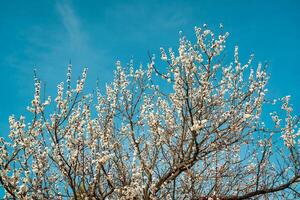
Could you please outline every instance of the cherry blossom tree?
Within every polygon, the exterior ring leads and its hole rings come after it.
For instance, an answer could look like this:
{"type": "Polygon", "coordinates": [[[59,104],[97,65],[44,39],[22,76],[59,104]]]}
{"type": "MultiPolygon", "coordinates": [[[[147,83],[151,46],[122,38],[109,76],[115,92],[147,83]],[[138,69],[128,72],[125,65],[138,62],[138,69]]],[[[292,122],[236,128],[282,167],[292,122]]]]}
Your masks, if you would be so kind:
{"type": "Polygon", "coordinates": [[[244,65],[239,60],[238,46],[235,47],[233,61],[226,63],[229,58],[224,52],[227,35],[221,27],[217,36],[207,26],[195,27],[196,42],[190,42],[181,33],[178,51],[161,49],[161,61],[156,61],[154,56],[149,53],[149,63],[145,66],[135,67],[133,61],[126,65],[117,62],[113,82],[107,85],[103,93],[98,86],[95,92],[87,93],[83,90],[87,74],[86,68],[75,84],[72,80],[72,66],[68,65],[67,80],[57,85],[57,94],[53,102],[50,96],[42,101],[41,82],[36,76],[34,97],[28,109],[30,113],[19,117],[11,116],[9,120],[10,130],[7,139],[0,138],[0,182],[5,191],[5,199],[149,199],[211,199],[300,199],[300,185],[299,118],[293,114],[289,96],[273,100],[266,98],[266,87],[269,77],[266,71],[268,65],[260,63],[253,64],[253,54],[244,65]],[[267,115],[265,110],[277,110],[267,115]]]}

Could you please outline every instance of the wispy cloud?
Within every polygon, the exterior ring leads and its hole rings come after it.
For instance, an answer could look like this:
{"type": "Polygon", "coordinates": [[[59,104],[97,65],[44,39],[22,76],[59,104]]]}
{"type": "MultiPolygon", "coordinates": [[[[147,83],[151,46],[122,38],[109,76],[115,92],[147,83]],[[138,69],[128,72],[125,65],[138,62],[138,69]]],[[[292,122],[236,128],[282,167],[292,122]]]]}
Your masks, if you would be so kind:
{"type": "Polygon", "coordinates": [[[24,48],[24,57],[20,57],[16,54],[11,56],[6,59],[6,63],[15,66],[19,74],[17,80],[22,84],[21,88],[18,92],[20,96],[27,95],[27,91],[32,89],[32,77],[33,69],[36,68],[41,79],[47,82],[48,87],[48,91],[51,95],[55,92],[57,83],[64,80],[66,71],[66,66],[70,59],[72,60],[74,76],[75,77],[81,73],[83,67],[89,67],[89,76],[88,80],[91,86],[94,86],[96,81],[97,76],[103,75],[105,77],[110,77],[106,74],[111,70],[105,66],[109,66],[108,61],[109,56],[107,54],[104,50],[94,45],[92,40],[90,40],[88,31],[84,26],[79,15],[76,12],[71,1],[56,1],[54,5],[55,10],[54,14],[58,17],[50,23],[44,24],[35,24],[22,32],[22,37],[27,45],[24,48]]]}
{"type": "Polygon", "coordinates": [[[79,48],[83,49],[88,50],[89,48],[87,44],[87,38],[86,34],[81,28],[80,20],[75,13],[70,1],[57,1],[56,6],[58,12],[61,18],[61,20],[66,30],[68,35],[68,39],[71,47],[76,48],[74,49],[79,48]]]}

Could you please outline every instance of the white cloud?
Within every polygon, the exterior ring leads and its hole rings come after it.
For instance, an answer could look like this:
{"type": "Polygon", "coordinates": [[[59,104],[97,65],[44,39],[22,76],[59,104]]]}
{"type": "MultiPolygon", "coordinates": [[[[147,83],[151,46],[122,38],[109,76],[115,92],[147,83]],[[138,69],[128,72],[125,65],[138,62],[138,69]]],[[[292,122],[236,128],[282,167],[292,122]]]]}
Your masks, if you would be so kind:
{"type": "Polygon", "coordinates": [[[87,38],[86,33],[82,31],[79,18],[77,17],[73,8],[70,1],[57,1],[56,6],[58,12],[61,18],[61,20],[68,34],[68,40],[70,44],[71,47],[75,48],[79,48],[83,49],[88,50],[89,48],[87,44],[87,38]]]}
{"type": "Polygon", "coordinates": [[[8,57],[5,62],[9,65],[17,69],[18,82],[20,82],[20,90],[17,92],[22,96],[28,96],[28,91],[31,91],[32,87],[32,79],[33,69],[36,68],[41,79],[47,82],[47,90],[49,95],[55,94],[56,84],[61,81],[64,81],[68,62],[72,59],[74,78],[78,77],[84,67],[88,67],[88,84],[92,87],[94,86],[98,75],[100,76],[109,77],[108,73],[112,70],[107,68],[110,58],[106,51],[94,45],[93,44],[89,37],[89,33],[81,22],[80,16],[78,15],[72,5],[72,1],[57,1],[54,5],[54,14],[56,13],[58,17],[45,24],[34,24],[21,32],[20,34],[22,39],[26,44],[24,49],[22,49],[24,56],[20,58],[18,54],[14,54],[8,57]]]}

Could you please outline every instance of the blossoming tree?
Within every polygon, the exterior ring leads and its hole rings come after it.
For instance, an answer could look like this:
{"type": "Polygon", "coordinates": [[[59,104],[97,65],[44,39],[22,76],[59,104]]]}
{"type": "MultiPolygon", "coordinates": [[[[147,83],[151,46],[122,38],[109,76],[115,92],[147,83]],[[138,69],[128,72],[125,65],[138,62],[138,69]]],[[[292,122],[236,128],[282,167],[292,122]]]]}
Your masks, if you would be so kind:
{"type": "Polygon", "coordinates": [[[254,68],[252,63],[253,55],[246,64],[241,64],[238,55],[238,47],[235,47],[233,62],[226,64],[223,51],[228,33],[216,35],[205,26],[195,28],[196,42],[192,43],[182,35],[177,53],[170,48],[167,52],[161,47],[161,61],[166,67],[157,67],[154,56],[149,56],[150,63],[145,67],[134,68],[132,61],[124,67],[117,61],[113,82],[106,86],[106,93],[101,93],[98,87],[95,93],[86,94],[83,89],[87,74],[86,68],[75,85],[71,81],[71,65],[68,66],[67,81],[57,86],[57,95],[52,103],[50,97],[44,101],[41,97],[41,81],[35,76],[35,95],[29,107],[30,116],[17,118],[13,116],[9,117],[10,130],[8,140],[0,138],[0,182],[6,193],[5,199],[204,199],[295,199],[300,197],[300,185],[299,118],[292,115],[289,96],[271,102],[266,97],[268,77],[265,65],[259,64],[254,68]],[[270,117],[263,117],[263,111],[265,106],[278,108],[277,112],[272,112],[270,117]]]}

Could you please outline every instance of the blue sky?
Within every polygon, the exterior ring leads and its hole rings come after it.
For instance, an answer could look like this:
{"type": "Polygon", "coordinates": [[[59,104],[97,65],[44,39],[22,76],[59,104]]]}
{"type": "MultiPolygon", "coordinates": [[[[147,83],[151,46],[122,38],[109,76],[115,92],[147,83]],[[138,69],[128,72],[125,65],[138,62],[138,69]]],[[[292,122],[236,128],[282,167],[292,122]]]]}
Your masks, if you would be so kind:
{"type": "Polygon", "coordinates": [[[223,23],[226,31],[230,32],[228,43],[228,54],[232,55],[232,47],[237,44],[240,46],[241,56],[245,61],[250,53],[255,53],[257,61],[268,61],[270,65],[271,80],[269,85],[270,93],[276,97],[291,94],[293,103],[297,112],[300,108],[300,80],[299,76],[300,70],[299,60],[300,56],[300,11],[300,1],[283,0],[279,1],[232,1],[212,1],[208,0],[194,1],[92,1],[24,1],[0,1],[0,88],[2,92],[0,100],[0,136],[7,136],[8,116],[12,114],[23,114],[32,97],[33,91],[33,69],[37,68],[39,76],[47,83],[47,94],[53,94],[57,84],[65,78],[66,66],[71,58],[74,68],[74,73],[78,75],[83,66],[89,67],[88,85],[94,87],[97,77],[100,79],[100,86],[111,80],[115,61],[119,58],[124,64],[133,57],[136,63],[147,63],[147,50],[159,54],[159,47],[177,47],[179,30],[183,31],[189,38],[193,39],[193,27],[196,25],[200,26],[205,23],[212,27],[218,27],[219,23],[223,23]]]}
{"type": "Polygon", "coordinates": [[[300,1],[285,0],[279,1],[257,0],[237,1],[231,0],[223,1],[219,0],[181,1],[172,0],[168,1],[159,0],[155,1],[104,1],[100,0],[46,1],[8,1],[0,0],[0,88],[1,92],[0,105],[0,136],[7,136],[8,116],[12,114],[21,115],[32,98],[33,90],[33,69],[37,68],[39,76],[47,83],[47,90],[50,95],[55,91],[57,83],[64,80],[67,64],[71,58],[74,68],[74,73],[78,75],[84,65],[89,68],[88,85],[93,87],[98,76],[101,86],[111,80],[115,61],[119,58],[124,64],[132,58],[138,63],[147,64],[147,50],[159,54],[159,47],[177,47],[179,30],[183,31],[189,38],[193,39],[193,29],[195,25],[200,26],[205,23],[212,27],[218,27],[219,23],[223,23],[226,31],[231,32],[228,41],[228,54],[233,55],[233,45],[239,44],[242,59],[246,60],[251,53],[255,53],[257,61],[268,61],[270,65],[271,80],[269,86],[270,93],[275,97],[291,94],[295,112],[300,112],[300,65],[299,61],[300,57],[300,1]]]}

